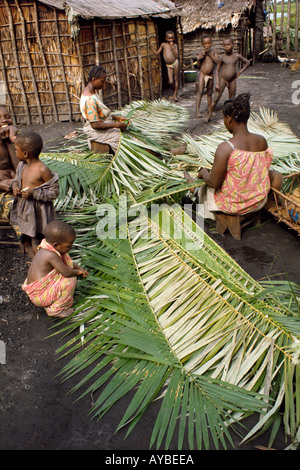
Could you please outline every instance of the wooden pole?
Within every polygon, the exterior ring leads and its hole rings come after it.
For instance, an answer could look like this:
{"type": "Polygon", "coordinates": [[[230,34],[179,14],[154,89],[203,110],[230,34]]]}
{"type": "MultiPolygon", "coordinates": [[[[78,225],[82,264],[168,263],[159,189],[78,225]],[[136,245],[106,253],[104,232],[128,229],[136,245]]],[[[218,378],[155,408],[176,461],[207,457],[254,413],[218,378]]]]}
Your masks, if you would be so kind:
{"type": "Polygon", "coordinates": [[[139,20],[137,20],[135,21],[136,31],[136,43],[137,51],[138,63],[139,75],[139,79],[141,95],[141,98],[143,101],[144,97],[144,91],[143,80],[142,67],[142,63],[140,47],[139,27],[139,20]]]}
{"type": "Polygon", "coordinates": [[[272,36],[272,46],[273,52],[275,55],[276,47],[276,32],[277,14],[277,5],[276,0],[273,0],[273,19],[272,36]]]}
{"type": "Polygon", "coordinates": [[[296,0],[296,7],[295,24],[295,52],[298,52],[298,42],[299,24],[299,0],[296,0]]]}
{"type": "Polygon", "coordinates": [[[290,51],[290,26],[291,8],[291,0],[288,0],[288,4],[287,21],[287,52],[289,55],[290,51]]]}
{"type": "Polygon", "coordinates": [[[152,81],[151,60],[150,51],[150,39],[148,21],[150,20],[146,19],[146,26],[147,44],[147,51],[148,69],[148,78],[150,90],[150,95],[152,101],[154,97],[154,93],[152,81]]]}
{"type": "Polygon", "coordinates": [[[267,17],[267,47],[269,47],[269,43],[270,41],[269,37],[270,27],[270,16],[271,4],[270,0],[268,0],[266,1],[267,5],[267,8],[269,12],[268,16],[267,17]]]}
{"type": "Polygon", "coordinates": [[[20,69],[19,62],[18,54],[17,50],[16,41],[13,23],[13,19],[11,11],[8,3],[7,0],[4,0],[4,2],[8,16],[9,24],[9,28],[11,36],[12,49],[13,57],[14,55],[15,66],[18,78],[24,105],[26,115],[26,119],[27,125],[30,125],[31,123],[29,108],[27,100],[26,92],[24,86],[20,69]]]}
{"type": "Polygon", "coordinates": [[[6,69],[2,52],[2,48],[1,41],[0,42],[0,66],[3,72],[3,74],[2,75],[5,86],[6,92],[8,98],[10,111],[12,115],[14,127],[15,126],[17,125],[16,118],[14,111],[13,103],[9,89],[7,77],[6,73],[6,69]]]}
{"type": "Polygon", "coordinates": [[[115,64],[117,87],[118,104],[119,110],[122,106],[122,100],[120,75],[119,70],[119,66],[117,54],[116,37],[116,29],[115,20],[112,20],[112,37],[113,53],[115,64]]]}
{"type": "Polygon", "coordinates": [[[100,64],[99,49],[98,34],[96,22],[95,17],[93,20],[93,33],[94,39],[95,51],[96,65],[98,65],[100,64]]]}
{"type": "Polygon", "coordinates": [[[122,25],[123,45],[123,49],[125,64],[126,78],[127,82],[128,94],[129,104],[132,100],[130,83],[129,70],[128,64],[127,47],[127,43],[125,31],[125,20],[123,22],[122,20],[122,25]]]}
{"type": "Polygon", "coordinates": [[[40,101],[37,85],[34,72],[32,66],[31,57],[29,51],[27,42],[26,37],[26,29],[24,16],[21,8],[20,7],[18,0],[15,0],[16,6],[21,20],[22,36],[23,44],[28,66],[29,72],[30,70],[32,84],[39,116],[39,120],[40,124],[44,124],[43,114],[40,101]]]}
{"type": "Polygon", "coordinates": [[[57,10],[54,7],[54,15],[55,23],[54,21],[56,39],[57,39],[58,50],[58,54],[60,62],[60,66],[62,70],[63,81],[64,83],[65,88],[66,100],[68,108],[69,121],[71,122],[72,120],[72,111],[69,94],[64,65],[61,47],[60,40],[58,24],[57,10]]]}
{"type": "Polygon", "coordinates": [[[39,29],[39,23],[37,5],[35,1],[34,3],[34,10],[36,33],[37,37],[37,41],[40,51],[41,56],[42,58],[44,69],[46,73],[48,81],[49,91],[51,99],[54,116],[56,122],[58,122],[58,115],[55,100],[52,83],[50,74],[46,59],[44,52],[39,29]]]}
{"type": "Polygon", "coordinates": [[[83,66],[82,54],[81,53],[79,41],[77,36],[74,40],[77,53],[78,60],[80,69],[81,79],[81,86],[80,95],[82,92],[84,87],[85,81],[83,66]]]}
{"type": "Polygon", "coordinates": [[[283,0],[281,0],[281,15],[280,26],[280,30],[281,34],[283,34],[284,18],[284,9],[285,1],[283,0]]]}

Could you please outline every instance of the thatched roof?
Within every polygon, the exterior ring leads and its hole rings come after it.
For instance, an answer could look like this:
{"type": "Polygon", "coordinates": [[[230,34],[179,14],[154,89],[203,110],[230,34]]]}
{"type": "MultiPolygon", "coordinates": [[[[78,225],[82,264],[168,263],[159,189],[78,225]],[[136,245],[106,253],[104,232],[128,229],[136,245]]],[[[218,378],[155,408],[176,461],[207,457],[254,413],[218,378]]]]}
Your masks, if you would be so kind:
{"type": "Polygon", "coordinates": [[[149,16],[170,17],[178,15],[178,10],[174,3],[169,0],[111,0],[107,1],[101,0],[39,0],[43,3],[49,6],[66,11],[70,20],[72,17],[82,17],[88,19],[96,17],[109,19],[143,17],[149,16]]]}
{"type": "Polygon", "coordinates": [[[184,34],[192,32],[199,28],[208,29],[214,28],[218,31],[224,29],[231,24],[233,27],[237,26],[241,16],[248,12],[256,2],[253,0],[223,0],[224,5],[219,9],[217,0],[176,0],[176,5],[181,6],[181,21],[184,34]]]}

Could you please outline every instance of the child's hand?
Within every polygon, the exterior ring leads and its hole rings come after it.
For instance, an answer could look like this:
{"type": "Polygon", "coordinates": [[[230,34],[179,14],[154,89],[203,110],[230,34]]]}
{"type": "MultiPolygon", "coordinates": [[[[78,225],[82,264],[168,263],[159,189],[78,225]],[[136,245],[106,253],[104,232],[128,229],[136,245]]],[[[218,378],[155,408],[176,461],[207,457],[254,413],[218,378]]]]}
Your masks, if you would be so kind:
{"type": "Polygon", "coordinates": [[[33,196],[33,192],[32,190],[28,188],[25,188],[20,191],[21,193],[22,198],[27,199],[32,197],[33,196]]]}
{"type": "Polygon", "coordinates": [[[0,128],[0,139],[5,139],[9,137],[9,126],[7,125],[2,125],[0,128]]]}
{"type": "Polygon", "coordinates": [[[218,92],[220,92],[221,89],[219,85],[216,85],[215,90],[218,92]]]}
{"type": "Polygon", "coordinates": [[[84,269],[80,267],[77,270],[77,276],[80,276],[84,278],[88,277],[88,272],[84,269]]]}

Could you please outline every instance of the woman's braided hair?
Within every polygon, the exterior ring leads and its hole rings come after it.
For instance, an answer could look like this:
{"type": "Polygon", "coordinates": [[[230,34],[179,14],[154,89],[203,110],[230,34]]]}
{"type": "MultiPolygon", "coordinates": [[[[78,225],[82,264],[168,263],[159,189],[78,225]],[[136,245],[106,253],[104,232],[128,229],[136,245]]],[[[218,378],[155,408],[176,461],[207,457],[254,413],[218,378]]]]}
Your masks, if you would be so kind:
{"type": "Polygon", "coordinates": [[[92,68],[89,73],[88,80],[88,82],[91,82],[92,78],[98,78],[102,75],[104,75],[106,74],[106,70],[101,66],[97,65],[93,67],[92,68]]]}
{"type": "Polygon", "coordinates": [[[243,93],[232,99],[225,101],[223,107],[222,111],[224,116],[229,116],[236,120],[237,122],[241,122],[245,123],[248,121],[250,114],[250,93],[243,93]]]}

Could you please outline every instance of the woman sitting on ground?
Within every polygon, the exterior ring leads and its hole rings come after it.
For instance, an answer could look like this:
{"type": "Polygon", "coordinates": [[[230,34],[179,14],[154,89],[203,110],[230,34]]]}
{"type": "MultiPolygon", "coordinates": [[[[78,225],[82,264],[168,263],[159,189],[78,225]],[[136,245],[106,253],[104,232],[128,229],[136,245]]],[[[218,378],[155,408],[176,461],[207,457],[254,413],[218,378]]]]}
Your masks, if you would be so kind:
{"type": "Polygon", "coordinates": [[[82,93],[80,103],[80,110],[86,122],[84,127],[84,131],[87,135],[89,148],[93,151],[103,153],[116,153],[120,142],[120,132],[126,130],[127,124],[124,117],[120,116],[115,116],[111,114],[111,110],[103,103],[102,98],[96,91],[104,89],[107,75],[105,69],[100,66],[94,66],[90,71],[88,79],[88,83],[82,93]]]}
{"type": "MultiPolygon", "coordinates": [[[[236,98],[225,101],[223,107],[224,123],[228,131],[233,134],[232,138],[220,144],[215,153],[213,165],[211,171],[201,168],[196,178],[202,178],[206,184],[199,187],[199,204],[203,204],[203,217],[215,220],[215,212],[219,211],[229,214],[238,214],[242,215],[260,210],[266,203],[270,186],[280,190],[283,178],[281,174],[269,169],[272,161],[273,152],[268,146],[266,139],[261,135],[250,133],[247,127],[247,123],[250,116],[250,93],[239,94],[236,98]]],[[[185,172],[185,178],[191,182],[190,175],[185,172]]]]}

